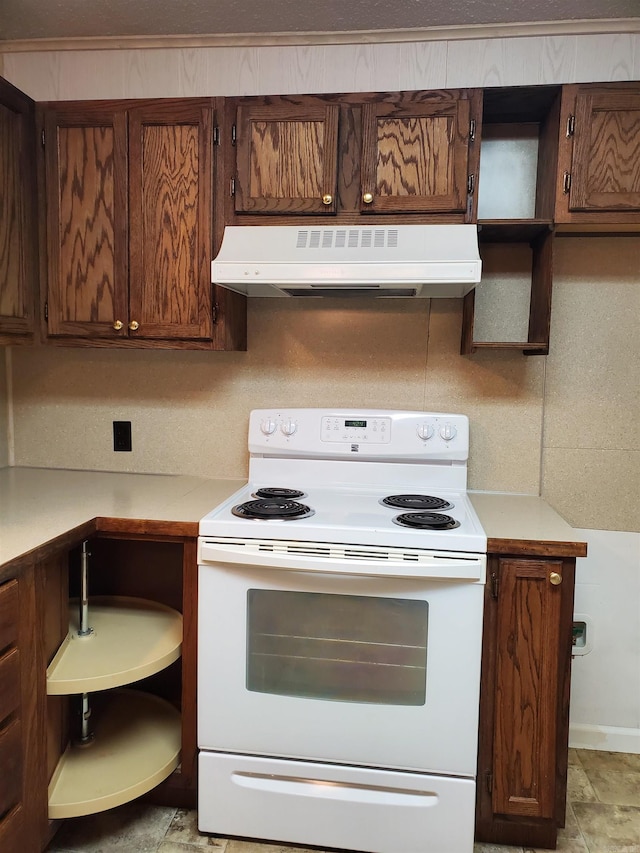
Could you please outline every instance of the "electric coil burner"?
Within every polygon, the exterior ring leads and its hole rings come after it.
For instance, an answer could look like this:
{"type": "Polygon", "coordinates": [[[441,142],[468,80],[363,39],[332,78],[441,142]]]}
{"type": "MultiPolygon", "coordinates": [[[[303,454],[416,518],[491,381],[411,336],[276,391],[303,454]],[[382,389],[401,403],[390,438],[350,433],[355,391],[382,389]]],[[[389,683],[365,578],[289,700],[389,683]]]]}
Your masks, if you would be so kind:
{"type": "Polygon", "coordinates": [[[303,497],[304,493],[301,491],[296,489],[277,487],[266,487],[257,489],[254,493],[255,498],[284,498],[292,500],[303,497]]]}
{"type": "Polygon", "coordinates": [[[240,518],[260,520],[270,519],[277,520],[291,520],[307,518],[313,515],[313,511],[310,507],[293,500],[270,498],[263,498],[256,500],[252,500],[233,507],[231,511],[233,515],[240,518]]]}
{"type": "Polygon", "coordinates": [[[441,510],[448,510],[453,508],[453,504],[439,497],[419,494],[401,494],[388,496],[382,499],[381,503],[387,506],[403,509],[422,510],[438,511],[441,510]]]}
{"type": "Polygon", "coordinates": [[[404,513],[394,518],[393,521],[400,526],[437,531],[454,529],[460,526],[460,523],[449,515],[432,512],[413,512],[411,513],[404,513]]]}
{"type": "Polygon", "coordinates": [[[202,832],[370,853],[474,853],[479,691],[487,539],[467,492],[468,418],[457,414],[371,410],[274,409],[252,411],[248,423],[249,474],[247,484],[200,520],[198,550],[198,826],[202,832]]]}

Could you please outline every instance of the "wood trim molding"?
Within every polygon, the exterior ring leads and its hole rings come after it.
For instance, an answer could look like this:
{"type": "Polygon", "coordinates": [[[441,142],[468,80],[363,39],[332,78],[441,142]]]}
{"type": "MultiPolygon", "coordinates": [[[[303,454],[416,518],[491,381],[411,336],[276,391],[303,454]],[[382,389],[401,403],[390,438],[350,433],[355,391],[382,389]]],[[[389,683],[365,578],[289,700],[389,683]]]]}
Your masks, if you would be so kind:
{"type": "Polygon", "coordinates": [[[254,33],[91,37],[0,40],[0,54],[48,51],[196,48],[281,46],[306,46],[336,44],[364,44],[505,38],[611,34],[640,32],[640,18],[630,18],[483,24],[390,30],[368,30],[340,32],[254,33]]]}

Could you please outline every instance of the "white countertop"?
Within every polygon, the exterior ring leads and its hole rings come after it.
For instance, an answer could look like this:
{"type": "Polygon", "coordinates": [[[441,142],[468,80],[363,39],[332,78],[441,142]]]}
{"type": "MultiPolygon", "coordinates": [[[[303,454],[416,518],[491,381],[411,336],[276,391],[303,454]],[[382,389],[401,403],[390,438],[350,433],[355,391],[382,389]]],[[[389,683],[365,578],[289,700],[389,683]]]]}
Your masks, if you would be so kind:
{"type": "MultiPolygon", "coordinates": [[[[240,479],[213,479],[184,476],[133,474],[34,468],[0,468],[0,566],[98,517],[194,523],[246,483],[240,479]]],[[[553,543],[578,543],[582,541],[573,529],[541,497],[471,492],[470,496],[489,539],[513,542],[547,543],[546,551],[553,550],[553,543]]]]}
{"type": "Polygon", "coordinates": [[[97,517],[105,517],[194,523],[244,484],[244,480],[209,479],[183,476],[132,474],[33,468],[0,468],[0,565],[20,556],[97,517]]]}

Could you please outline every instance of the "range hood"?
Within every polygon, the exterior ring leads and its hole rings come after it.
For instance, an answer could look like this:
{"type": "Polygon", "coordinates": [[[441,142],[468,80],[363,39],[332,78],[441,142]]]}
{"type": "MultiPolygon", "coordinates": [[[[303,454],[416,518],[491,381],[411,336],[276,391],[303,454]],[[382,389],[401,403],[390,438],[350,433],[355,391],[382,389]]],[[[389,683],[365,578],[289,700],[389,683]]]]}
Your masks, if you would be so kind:
{"type": "Polygon", "coordinates": [[[219,254],[212,263],[212,282],[248,296],[344,296],[429,297],[461,297],[480,282],[481,268],[476,225],[435,225],[423,225],[318,227],[278,226],[226,226],[219,254]]]}

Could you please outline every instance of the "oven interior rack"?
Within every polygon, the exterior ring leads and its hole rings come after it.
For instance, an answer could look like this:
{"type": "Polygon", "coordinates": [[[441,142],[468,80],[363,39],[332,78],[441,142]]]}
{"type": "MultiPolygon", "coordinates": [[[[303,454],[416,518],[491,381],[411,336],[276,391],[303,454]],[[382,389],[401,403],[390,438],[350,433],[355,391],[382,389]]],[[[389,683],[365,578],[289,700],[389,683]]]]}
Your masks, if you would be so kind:
{"type": "Polygon", "coordinates": [[[47,694],[54,696],[73,696],[79,702],[80,736],[69,744],[58,762],[49,785],[49,819],[56,819],[93,814],[128,802],[149,791],[170,775],[178,767],[181,742],[181,715],[168,701],[149,693],[120,688],[162,671],[180,657],[182,640],[182,615],[174,609],[145,599],[117,596],[88,597],[88,541],[82,546],[80,599],[70,600],[69,632],[47,669],[47,694]]]}

